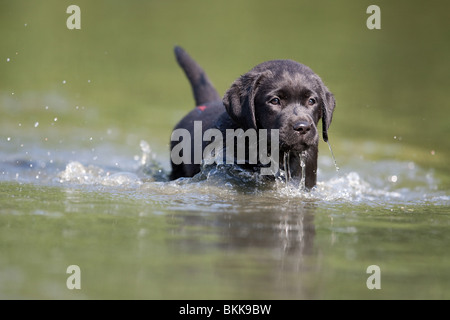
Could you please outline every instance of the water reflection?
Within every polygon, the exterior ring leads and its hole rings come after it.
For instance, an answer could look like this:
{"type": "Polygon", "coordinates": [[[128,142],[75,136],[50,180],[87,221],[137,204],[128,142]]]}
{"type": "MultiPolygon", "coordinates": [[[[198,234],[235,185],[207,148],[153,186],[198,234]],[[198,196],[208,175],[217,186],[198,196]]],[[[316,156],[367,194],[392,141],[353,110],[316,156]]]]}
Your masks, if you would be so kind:
{"type": "Polygon", "coordinates": [[[246,196],[233,198],[233,206],[238,213],[228,211],[203,213],[196,211],[176,213],[166,217],[171,223],[169,246],[183,257],[193,257],[196,261],[179,271],[182,273],[203,272],[206,279],[211,273],[210,285],[214,287],[224,282],[234,288],[240,288],[239,296],[257,297],[260,290],[263,296],[281,298],[314,298],[318,290],[312,290],[311,281],[320,266],[317,256],[319,251],[315,246],[316,233],[314,219],[317,206],[315,202],[285,201],[258,198],[253,205],[246,196]]]}
{"type": "Polygon", "coordinates": [[[223,251],[232,252],[246,252],[253,250],[280,262],[282,268],[286,267],[285,263],[295,263],[297,270],[301,268],[301,262],[304,256],[309,256],[315,254],[314,245],[315,232],[314,215],[317,206],[315,202],[275,203],[267,205],[259,199],[257,205],[253,206],[243,203],[232,205],[238,208],[237,213],[221,212],[213,212],[209,214],[194,212],[175,215],[180,219],[172,231],[178,235],[185,236],[177,239],[177,245],[186,250],[198,251],[199,247],[209,248],[213,245],[223,251]],[[214,243],[206,241],[200,234],[213,236],[214,243]]]}

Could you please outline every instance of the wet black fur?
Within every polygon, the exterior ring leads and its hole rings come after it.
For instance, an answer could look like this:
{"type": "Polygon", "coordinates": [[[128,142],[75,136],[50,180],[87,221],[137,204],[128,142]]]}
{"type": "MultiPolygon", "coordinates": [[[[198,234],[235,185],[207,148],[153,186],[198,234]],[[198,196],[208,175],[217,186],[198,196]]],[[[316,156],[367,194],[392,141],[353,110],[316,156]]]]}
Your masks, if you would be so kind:
{"type": "MultiPolygon", "coordinates": [[[[318,123],[322,118],[322,130],[323,140],[328,141],[327,131],[330,125],[335,105],[334,97],[320,79],[309,67],[291,60],[274,60],[261,63],[237,79],[226,92],[222,100],[203,70],[181,47],[175,47],[175,54],[178,62],[184,71],[191,84],[197,106],[205,106],[204,110],[196,108],[190,112],[176,125],[174,129],[181,128],[187,129],[193,137],[193,121],[202,121],[202,135],[208,128],[217,128],[223,132],[227,129],[279,129],[279,159],[282,166],[284,153],[288,153],[290,157],[290,173],[292,178],[301,180],[301,170],[299,156],[299,152],[306,151],[305,186],[310,189],[316,185],[319,132],[317,128],[318,123]]],[[[192,177],[200,171],[200,164],[182,164],[177,165],[172,162],[171,180],[183,177],[192,177]]],[[[249,170],[258,170],[259,165],[246,165],[249,170]]],[[[171,150],[179,142],[171,141],[171,150]]],[[[206,148],[207,142],[203,142],[202,149],[206,148]]],[[[194,152],[192,143],[192,163],[194,152]]]]}

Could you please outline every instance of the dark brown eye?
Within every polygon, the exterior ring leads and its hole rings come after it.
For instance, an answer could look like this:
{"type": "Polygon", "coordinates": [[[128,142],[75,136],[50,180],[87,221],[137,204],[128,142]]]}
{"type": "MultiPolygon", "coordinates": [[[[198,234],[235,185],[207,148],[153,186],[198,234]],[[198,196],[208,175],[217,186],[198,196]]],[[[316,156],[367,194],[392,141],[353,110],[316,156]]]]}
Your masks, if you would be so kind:
{"type": "Polygon", "coordinates": [[[312,106],[313,105],[317,102],[316,101],[314,98],[310,98],[308,101],[308,105],[312,106]]]}
{"type": "Polygon", "coordinates": [[[280,105],[281,102],[279,98],[274,98],[270,100],[269,103],[273,105],[280,105]]]}

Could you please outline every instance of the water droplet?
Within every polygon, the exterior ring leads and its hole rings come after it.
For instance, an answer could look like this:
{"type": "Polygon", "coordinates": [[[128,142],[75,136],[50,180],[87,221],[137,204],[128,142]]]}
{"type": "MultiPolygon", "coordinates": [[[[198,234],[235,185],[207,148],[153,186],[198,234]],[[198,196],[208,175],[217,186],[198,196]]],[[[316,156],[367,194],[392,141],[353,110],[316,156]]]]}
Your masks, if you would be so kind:
{"type": "Polygon", "coordinates": [[[39,122],[35,122],[34,126],[35,128],[39,126],[39,122]]]}
{"type": "Polygon", "coordinates": [[[140,146],[143,153],[151,153],[151,149],[149,145],[145,140],[141,140],[140,142],[140,146]]]}
{"type": "Polygon", "coordinates": [[[327,141],[328,146],[334,162],[335,168],[337,173],[339,174],[339,172],[340,168],[338,167],[336,159],[332,150],[331,145],[329,141],[327,141]]]}
{"type": "Polygon", "coordinates": [[[147,163],[147,159],[148,160],[151,153],[151,149],[149,144],[144,140],[141,140],[140,143],[140,145],[142,153],[141,164],[144,165],[147,163]]]}
{"type": "Polygon", "coordinates": [[[287,185],[291,178],[290,167],[290,156],[289,152],[285,152],[284,155],[283,160],[284,162],[285,178],[286,183],[287,185]]]}
{"type": "Polygon", "coordinates": [[[306,173],[305,166],[306,168],[305,160],[307,153],[306,155],[306,151],[302,151],[299,155],[302,175],[300,183],[300,190],[302,191],[306,190],[305,179],[306,173]]]}

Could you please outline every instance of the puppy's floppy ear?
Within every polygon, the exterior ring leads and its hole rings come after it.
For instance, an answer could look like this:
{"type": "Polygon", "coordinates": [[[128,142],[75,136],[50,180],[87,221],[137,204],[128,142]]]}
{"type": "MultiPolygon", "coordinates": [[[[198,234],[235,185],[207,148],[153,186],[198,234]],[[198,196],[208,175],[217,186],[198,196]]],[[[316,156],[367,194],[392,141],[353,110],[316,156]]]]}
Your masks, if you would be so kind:
{"type": "Polygon", "coordinates": [[[256,130],[257,128],[255,116],[255,105],[254,107],[255,94],[262,79],[265,75],[265,73],[250,71],[239,78],[234,82],[224,95],[223,102],[227,112],[232,119],[245,130],[252,128],[256,130]]]}
{"type": "Polygon", "coordinates": [[[334,95],[330,92],[326,86],[323,86],[322,97],[322,131],[323,139],[326,143],[328,140],[328,129],[331,123],[333,114],[335,107],[335,100],[334,95]]]}

